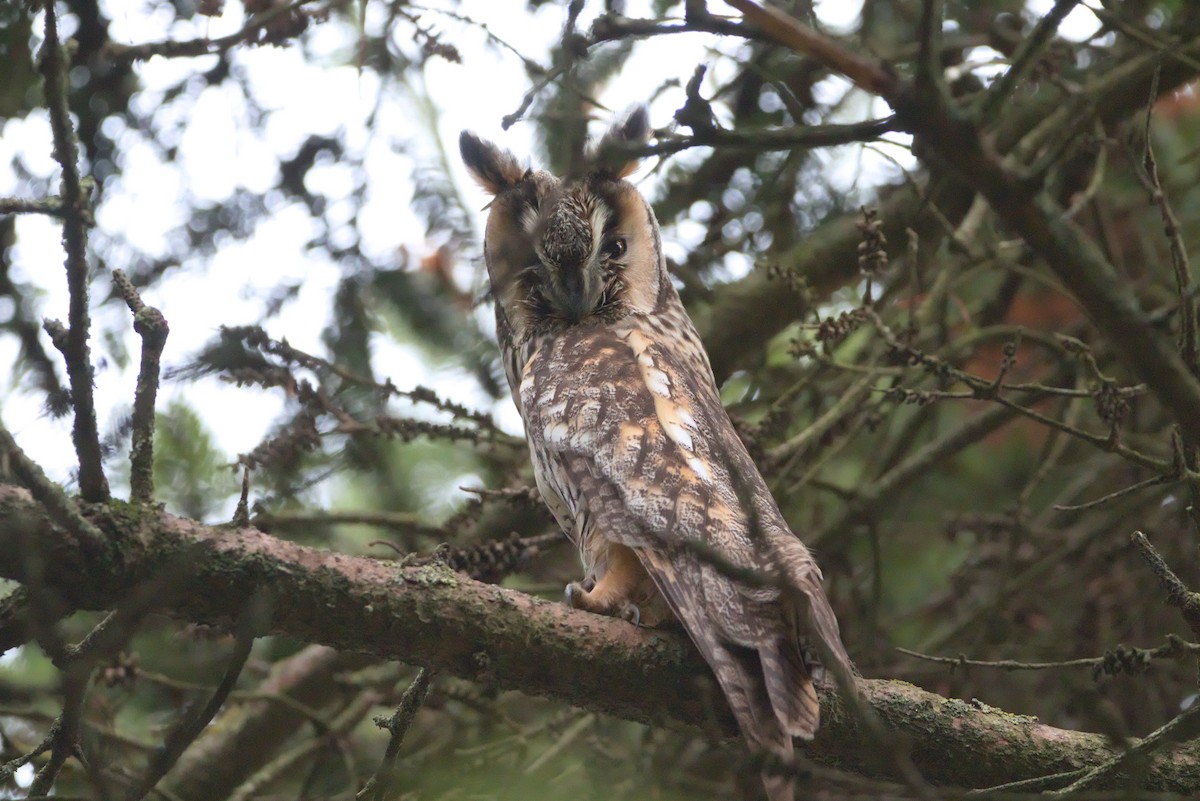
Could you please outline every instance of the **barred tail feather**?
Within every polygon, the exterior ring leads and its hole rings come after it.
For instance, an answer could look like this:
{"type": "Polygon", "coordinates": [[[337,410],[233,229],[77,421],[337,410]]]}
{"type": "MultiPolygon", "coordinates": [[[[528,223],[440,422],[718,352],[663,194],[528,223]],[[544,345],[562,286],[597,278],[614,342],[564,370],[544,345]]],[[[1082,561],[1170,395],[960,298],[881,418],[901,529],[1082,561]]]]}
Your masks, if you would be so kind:
{"type": "MultiPolygon", "coordinates": [[[[785,544],[779,561],[786,573],[789,585],[799,593],[794,594],[798,606],[794,629],[800,635],[807,635],[817,640],[816,645],[824,662],[831,656],[838,666],[825,665],[837,677],[853,677],[857,673],[841,639],[839,624],[821,585],[821,573],[808,551],[789,533],[789,541],[785,544]]],[[[851,686],[843,689],[854,691],[855,687],[851,686]]]]}
{"type": "Polygon", "coordinates": [[[771,645],[761,647],[758,651],[762,666],[762,671],[771,706],[782,730],[791,736],[809,740],[813,738],[819,725],[820,715],[819,702],[810,676],[801,654],[797,643],[789,638],[779,640],[771,645]]]}
{"type": "MultiPolygon", "coordinates": [[[[779,642],[775,645],[796,650],[795,663],[777,658],[777,649],[758,650],[724,642],[714,636],[712,626],[702,618],[700,606],[686,598],[687,589],[674,580],[675,573],[666,556],[646,549],[637,549],[637,553],[659,589],[712,670],[731,709],[751,753],[772,755],[784,764],[791,764],[794,753],[792,734],[811,739],[819,717],[816,695],[794,643],[779,642]],[[789,681],[794,682],[800,674],[805,684],[787,686],[789,681]],[[807,728],[804,721],[811,721],[811,728],[807,728]]],[[[794,801],[794,778],[765,772],[762,777],[769,801],[794,801]]]]}

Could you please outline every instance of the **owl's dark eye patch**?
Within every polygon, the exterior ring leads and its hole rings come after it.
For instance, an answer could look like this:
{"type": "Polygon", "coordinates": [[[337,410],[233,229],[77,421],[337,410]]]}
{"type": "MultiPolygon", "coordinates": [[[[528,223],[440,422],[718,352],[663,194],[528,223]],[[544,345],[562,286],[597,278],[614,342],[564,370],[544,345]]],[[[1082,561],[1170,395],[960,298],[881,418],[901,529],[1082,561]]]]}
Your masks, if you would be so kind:
{"type": "Polygon", "coordinates": [[[622,237],[614,237],[607,242],[603,247],[600,254],[607,260],[615,260],[624,256],[627,251],[627,241],[622,237]]]}

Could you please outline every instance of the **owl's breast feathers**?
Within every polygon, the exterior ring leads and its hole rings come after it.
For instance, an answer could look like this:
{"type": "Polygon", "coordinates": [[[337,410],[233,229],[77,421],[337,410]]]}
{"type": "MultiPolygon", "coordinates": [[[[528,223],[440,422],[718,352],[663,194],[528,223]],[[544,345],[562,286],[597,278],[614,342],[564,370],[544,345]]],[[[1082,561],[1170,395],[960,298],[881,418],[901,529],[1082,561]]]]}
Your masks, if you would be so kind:
{"type": "Polygon", "coordinates": [[[758,747],[786,757],[791,754],[791,736],[812,738],[818,723],[817,699],[800,650],[800,636],[815,635],[850,670],[833,614],[820,586],[820,572],[806,548],[793,536],[722,406],[706,359],[691,324],[664,326],[660,318],[633,315],[611,326],[575,326],[536,342],[522,368],[518,395],[542,490],[558,495],[547,501],[565,512],[564,528],[578,538],[581,520],[606,539],[633,548],[674,612],[713,669],[747,738],[758,747]],[[751,587],[728,576],[729,565],[785,578],[751,587]],[[784,594],[784,583],[798,591],[784,594]]]}

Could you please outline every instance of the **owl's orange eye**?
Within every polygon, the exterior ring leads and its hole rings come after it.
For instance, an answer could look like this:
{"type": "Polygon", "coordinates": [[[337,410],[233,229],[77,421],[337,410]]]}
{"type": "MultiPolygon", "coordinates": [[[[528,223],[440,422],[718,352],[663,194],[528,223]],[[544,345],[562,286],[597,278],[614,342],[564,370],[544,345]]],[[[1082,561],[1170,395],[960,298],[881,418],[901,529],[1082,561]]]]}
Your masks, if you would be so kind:
{"type": "Polygon", "coordinates": [[[602,248],[602,255],[608,260],[615,260],[625,255],[627,248],[627,244],[625,238],[614,238],[602,248]]]}

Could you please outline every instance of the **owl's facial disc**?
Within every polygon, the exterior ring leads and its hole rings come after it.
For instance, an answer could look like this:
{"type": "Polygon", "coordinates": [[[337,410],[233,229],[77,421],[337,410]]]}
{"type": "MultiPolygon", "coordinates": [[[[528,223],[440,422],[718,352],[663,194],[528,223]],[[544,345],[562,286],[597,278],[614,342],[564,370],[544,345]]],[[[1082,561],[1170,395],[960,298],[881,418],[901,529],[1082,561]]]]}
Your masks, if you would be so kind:
{"type": "Polygon", "coordinates": [[[616,313],[622,284],[620,277],[620,258],[626,249],[617,231],[615,213],[603,199],[584,187],[570,187],[543,206],[543,214],[530,221],[534,255],[533,271],[537,284],[533,289],[541,295],[543,314],[575,325],[597,315],[616,313]]]}

